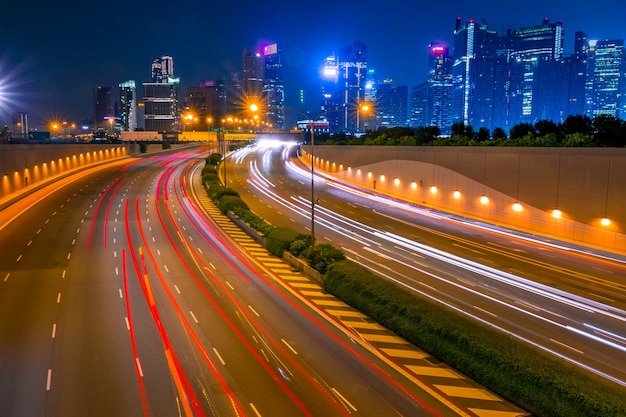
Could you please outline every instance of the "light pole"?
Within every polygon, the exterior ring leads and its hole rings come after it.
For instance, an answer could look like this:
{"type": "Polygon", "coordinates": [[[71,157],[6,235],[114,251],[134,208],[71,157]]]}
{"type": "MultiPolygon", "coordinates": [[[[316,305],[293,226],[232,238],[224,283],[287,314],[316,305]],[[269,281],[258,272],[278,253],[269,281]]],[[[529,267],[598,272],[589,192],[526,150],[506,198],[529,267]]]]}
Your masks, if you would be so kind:
{"type": "MultiPolygon", "coordinates": [[[[315,125],[315,121],[325,114],[332,112],[341,111],[343,110],[322,110],[314,119],[309,119],[309,115],[299,111],[289,109],[288,111],[298,114],[305,117],[310,129],[310,137],[311,147],[310,151],[311,159],[311,169],[310,167],[311,176],[311,247],[313,247],[315,243],[315,207],[316,203],[315,192],[315,186],[314,182],[315,176],[314,158],[315,132],[314,133],[315,125]]],[[[358,112],[369,112],[371,109],[371,105],[364,103],[358,106],[358,112]]],[[[257,112],[260,108],[255,104],[250,104],[249,109],[253,112],[257,112]]]]}

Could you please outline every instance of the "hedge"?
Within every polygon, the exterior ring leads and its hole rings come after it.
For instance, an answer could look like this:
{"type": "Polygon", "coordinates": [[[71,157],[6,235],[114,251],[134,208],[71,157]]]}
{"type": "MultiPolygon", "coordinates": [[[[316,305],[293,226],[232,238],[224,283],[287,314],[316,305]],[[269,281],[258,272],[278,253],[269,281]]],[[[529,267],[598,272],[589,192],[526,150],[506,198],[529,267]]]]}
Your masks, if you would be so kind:
{"type": "Polygon", "coordinates": [[[334,262],[323,277],[323,286],[325,290],[386,326],[397,334],[468,376],[480,384],[539,416],[569,417],[626,416],[626,398],[624,390],[578,368],[546,354],[542,351],[473,321],[443,307],[416,296],[408,291],[375,275],[368,270],[350,261],[334,262]]]}

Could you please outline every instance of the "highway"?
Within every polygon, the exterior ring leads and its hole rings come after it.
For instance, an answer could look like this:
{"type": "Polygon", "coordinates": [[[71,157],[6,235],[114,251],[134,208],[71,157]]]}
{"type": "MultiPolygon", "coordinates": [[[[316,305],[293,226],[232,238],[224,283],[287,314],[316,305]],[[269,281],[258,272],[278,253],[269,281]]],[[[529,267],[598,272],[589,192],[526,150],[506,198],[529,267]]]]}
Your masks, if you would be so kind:
{"type": "MultiPolygon", "coordinates": [[[[424,297],[431,299],[620,385],[626,386],[626,335],[624,331],[626,318],[626,264],[623,257],[542,239],[388,198],[368,190],[359,189],[329,177],[317,175],[315,179],[315,242],[330,243],[344,250],[352,260],[424,297]]],[[[229,186],[239,191],[250,207],[273,224],[283,224],[288,217],[292,228],[311,233],[311,170],[296,159],[297,146],[269,145],[244,149],[232,155],[227,166],[229,186]]]]}
{"type": "Polygon", "coordinates": [[[210,149],[203,147],[146,156],[76,176],[25,198],[9,211],[0,212],[0,415],[5,416],[344,416],[428,416],[469,415],[398,368],[309,303],[258,262],[207,215],[200,202],[202,191],[198,174],[210,149]]]}

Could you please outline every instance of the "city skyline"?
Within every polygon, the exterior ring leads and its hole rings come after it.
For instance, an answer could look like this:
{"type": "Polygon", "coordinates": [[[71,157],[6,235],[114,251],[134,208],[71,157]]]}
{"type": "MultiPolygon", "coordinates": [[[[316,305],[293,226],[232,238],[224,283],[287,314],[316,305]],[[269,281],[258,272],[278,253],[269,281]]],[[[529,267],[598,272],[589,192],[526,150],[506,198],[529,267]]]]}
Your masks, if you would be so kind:
{"type": "Polygon", "coordinates": [[[467,4],[454,1],[444,8],[427,5],[386,3],[384,8],[372,2],[363,3],[357,8],[342,2],[309,10],[303,6],[272,3],[250,4],[235,13],[223,5],[208,6],[199,1],[183,4],[172,14],[158,2],[120,6],[115,1],[105,10],[95,5],[80,5],[81,10],[67,14],[49,5],[38,5],[20,20],[24,5],[2,5],[6,23],[0,30],[3,46],[0,50],[0,76],[1,88],[0,119],[7,124],[13,111],[27,111],[33,125],[56,118],[79,121],[93,113],[93,92],[96,85],[116,85],[127,80],[134,80],[138,83],[149,81],[149,63],[153,56],[172,55],[176,61],[176,72],[185,88],[199,86],[201,82],[241,70],[241,50],[269,41],[281,43],[285,65],[285,106],[299,106],[300,90],[304,91],[306,109],[318,109],[320,80],[317,72],[329,54],[357,40],[368,45],[368,68],[375,68],[377,79],[392,78],[395,85],[416,86],[428,77],[428,44],[438,41],[452,47],[455,18],[483,20],[496,28],[539,24],[544,17],[563,21],[565,30],[565,55],[573,52],[574,32],[583,31],[592,39],[624,39],[626,31],[619,26],[619,13],[625,6],[615,1],[602,1],[591,7],[582,2],[553,2],[539,10],[529,5],[506,6],[496,3],[467,4]],[[98,20],[88,16],[104,16],[98,20]]]}

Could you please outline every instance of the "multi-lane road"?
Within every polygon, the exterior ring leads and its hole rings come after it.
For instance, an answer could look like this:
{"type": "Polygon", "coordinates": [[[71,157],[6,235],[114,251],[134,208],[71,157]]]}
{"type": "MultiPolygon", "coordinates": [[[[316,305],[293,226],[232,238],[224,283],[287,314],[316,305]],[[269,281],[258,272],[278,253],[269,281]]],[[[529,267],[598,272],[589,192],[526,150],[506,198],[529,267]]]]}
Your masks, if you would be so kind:
{"type": "MultiPolygon", "coordinates": [[[[30,195],[0,214],[0,415],[5,416],[314,416],[471,415],[394,365],[389,359],[362,342],[300,295],[257,260],[209,217],[202,206],[198,172],[210,150],[206,148],[192,148],[147,156],[76,175],[30,195]]],[[[382,265],[388,261],[375,258],[371,265],[382,265]]]]}
{"type": "MultiPolygon", "coordinates": [[[[385,197],[368,190],[358,189],[329,177],[316,176],[314,185],[315,215],[315,237],[317,242],[329,242],[343,249],[351,259],[427,298],[434,300],[601,376],[626,387],[626,326],[626,264],[624,257],[548,240],[453,216],[385,197]]],[[[292,228],[311,231],[311,172],[295,158],[297,146],[268,146],[244,149],[233,155],[227,167],[229,186],[239,190],[252,209],[274,224],[282,224],[288,217],[292,228]]]]}

